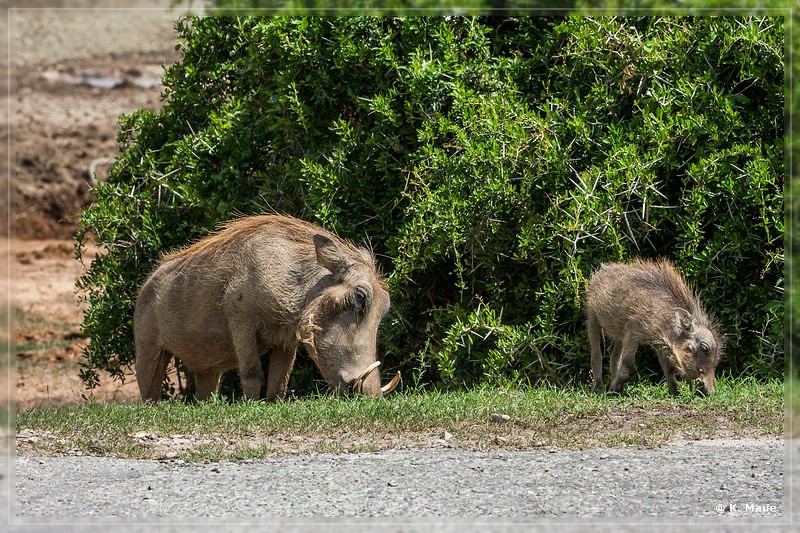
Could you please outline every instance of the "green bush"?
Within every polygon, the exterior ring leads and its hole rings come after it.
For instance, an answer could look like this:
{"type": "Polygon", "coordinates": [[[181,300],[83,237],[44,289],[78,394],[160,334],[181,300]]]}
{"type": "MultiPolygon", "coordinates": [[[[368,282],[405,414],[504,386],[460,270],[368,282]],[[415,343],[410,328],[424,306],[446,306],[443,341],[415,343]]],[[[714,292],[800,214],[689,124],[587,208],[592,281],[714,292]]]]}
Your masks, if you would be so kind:
{"type": "MultiPolygon", "coordinates": [[[[79,283],[91,303],[84,325],[91,338],[82,376],[91,385],[101,368],[117,376],[133,361],[132,312],[137,290],[163,252],[208,234],[220,222],[238,215],[276,211],[305,218],[358,242],[369,238],[390,285],[394,308],[381,329],[380,348],[385,370],[401,368],[408,383],[446,387],[521,381],[586,382],[590,368],[582,302],[587,277],[603,261],[659,256],[673,259],[717,318],[728,341],[721,371],[758,376],[783,373],[783,181],[784,31],[782,18],[516,18],[512,17],[352,18],[193,18],[178,22],[183,60],[166,70],[163,110],[138,112],[121,118],[120,152],[107,182],[95,189],[96,202],[83,213],[79,243],[92,234],[104,250],[79,283]]],[[[292,386],[304,389],[315,374],[306,360],[292,386]]],[[[639,369],[645,374],[658,366],[643,356],[639,369]]]]}
{"type": "Polygon", "coordinates": [[[207,11],[215,15],[318,15],[331,16],[372,15],[392,16],[397,15],[441,14],[481,15],[497,10],[511,10],[522,11],[534,9],[555,9],[562,10],[573,7],[580,1],[572,0],[394,0],[286,0],[212,0],[205,5],[207,11]]]}

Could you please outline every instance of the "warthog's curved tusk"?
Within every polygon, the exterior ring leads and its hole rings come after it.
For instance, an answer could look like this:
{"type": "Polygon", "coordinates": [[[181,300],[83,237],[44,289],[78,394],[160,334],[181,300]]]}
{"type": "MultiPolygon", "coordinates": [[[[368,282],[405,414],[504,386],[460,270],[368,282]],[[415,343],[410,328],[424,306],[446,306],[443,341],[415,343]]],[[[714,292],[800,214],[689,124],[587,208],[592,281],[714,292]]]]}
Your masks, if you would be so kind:
{"type": "Polygon", "coordinates": [[[367,367],[357,379],[353,383],[352,389],[354,393],[361,393],[362,386],[364,381],[373,370],[380,366],[381,362],[379,361],[375,361],[367,367]]]}
{"type": "Polygon", "coordinates": [[[401,381],[401,375],[399,370],[391,381],[381,388],[382,394],[387,394],[393,391],[401,381]]]}

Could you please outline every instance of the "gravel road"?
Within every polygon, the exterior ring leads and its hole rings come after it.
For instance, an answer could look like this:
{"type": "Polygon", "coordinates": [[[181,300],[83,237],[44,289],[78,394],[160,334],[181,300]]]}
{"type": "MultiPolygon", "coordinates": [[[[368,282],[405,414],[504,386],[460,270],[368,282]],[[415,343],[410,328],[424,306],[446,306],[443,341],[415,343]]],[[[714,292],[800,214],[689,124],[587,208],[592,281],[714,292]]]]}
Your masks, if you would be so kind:
{"type": "Polygon", "coordinates": [[[408,531],[438,523],[443,531],[474,523],[503,529],[532,524],[583,527],[596,522],[618,532],[621,524],[639,523],[656,518],[661,525],[683,529],[686,523],[731,527],[746,523],[784,530],[790,523],[787,478],[796,479],[800,470],[800,441],[726,439],[673,444],[655,449],[620,448],[573,451],[552,450],[478,452],[455,448],[400,450],[353,454],[313,454],[233,462],[185,463],[179,460],[127,460],[84,456],[16,458],[14,523],[29,529],[34,525],[96,523],[133,524],[187,522],[197,525],[247,523],[256,517],[259,525],[281,522],[281,531],[309,526],[349,527],[363,522],[348,521],[354,517],[369,517],[368,524],[390,526],[392,531],[408,531]]]}

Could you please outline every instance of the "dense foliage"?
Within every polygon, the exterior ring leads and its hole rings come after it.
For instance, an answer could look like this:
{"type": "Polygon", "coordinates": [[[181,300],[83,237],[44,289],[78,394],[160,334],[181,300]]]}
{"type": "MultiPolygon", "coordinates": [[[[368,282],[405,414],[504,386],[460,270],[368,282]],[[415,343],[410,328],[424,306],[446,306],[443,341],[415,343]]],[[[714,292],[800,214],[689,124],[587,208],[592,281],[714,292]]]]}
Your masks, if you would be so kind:
{"type": "MultiPolygon", "coordinates": [[[[783,18],[562,18],[520,17],[348,18],[191,18],[178,22],[183,59],[165,72],[165,107],[157,112],[145,110],[121,118],[120,153],[107,182],[96,189],[96,202],[83,213],[79,241],[92,234],[105,249],[79,283],[92,304],[83,324],[91,337],[83,377],[91,384],[100,368],[117,375],[133,361],[132,312],[138,288],[163,252],[208,234],[220,222],[241,214],[276,211],[311,220],[358,242],[368,237],[392,288],[393,310],[382,326],[380,348],[385,371],[400,368],[408,383],[454,386],[513,381],[586,382],[589,364],[582,303],[587,277],[603,261],[660,256],[671,257],[698,291],[726,335],[726,354],[720,370],[758,376],[783,373],[783,318],[784,35],[783,18]]],[[[318,373],[300,368],[294,386],[318,373]]],[[[639,371],[658,367],[642,355],[639,371]]]]}
{"type": "Polygon", "coordinates": [[[581,0],[401,0],[225,0],[211,0],[207,5],[208,10],[215,15],[300,15],[389,15],[450,14],[456,12],[465,15],[480,15],[496,10],[564,9],[575,7],[581,0]]]}

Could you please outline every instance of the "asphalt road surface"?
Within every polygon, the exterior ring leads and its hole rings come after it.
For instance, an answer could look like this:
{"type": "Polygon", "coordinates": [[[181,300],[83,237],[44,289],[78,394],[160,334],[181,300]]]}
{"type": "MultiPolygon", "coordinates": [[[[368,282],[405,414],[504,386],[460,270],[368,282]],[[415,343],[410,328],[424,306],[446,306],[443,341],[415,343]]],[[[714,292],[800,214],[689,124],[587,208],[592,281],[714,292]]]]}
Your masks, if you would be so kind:
{"type": "Polygon", "coordinates": [[[187,524],[223,530],[280,524],[280,530],[349,530],[372,526],[387,531],[460,531],[475,525],[484,531],[537,527],[562,531],[597,524],[610,531],[635,530],[652,521],[659,524],[659,530],[682,530],[692,524],[708,529],[732,529],[746,524],[777,531],[796,525],[790,479],[796,479],[800,470],[800,441],[728,439],[679,443],[655,449],[618,448],[571,451],[555,450],[479,452],[455,448],[391,450],[373,453],[297,455],[236,462],[185,463],[179,460],[130,460],[84,456],[11,458],[6,465],[16,469],[5,490],[14,495],[9,516],[12,529],[30,530],[112,524],[136,530],[152,530],[153,524],[184,531],[187,524]]]}

